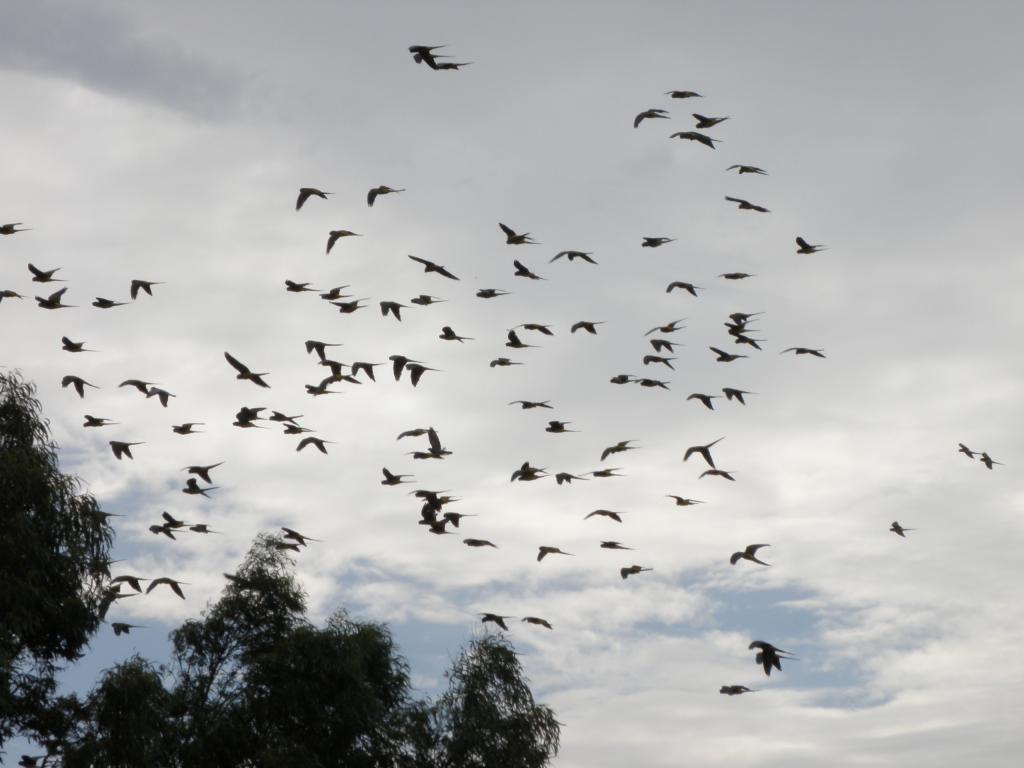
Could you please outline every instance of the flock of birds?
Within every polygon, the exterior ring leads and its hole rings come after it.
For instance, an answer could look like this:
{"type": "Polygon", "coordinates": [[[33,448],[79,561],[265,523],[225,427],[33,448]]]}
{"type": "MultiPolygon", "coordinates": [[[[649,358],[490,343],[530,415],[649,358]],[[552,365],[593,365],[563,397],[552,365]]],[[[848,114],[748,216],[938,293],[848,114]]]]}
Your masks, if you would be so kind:
{"type": "MultiPolygon", "coordinates": [[[[311,339],[305,341],[305,351],[330,373],[304,389],[313,397],[339,392],[332,385],[376,383],[375,369],[388,363],[362,361],[342,362],[332,358],[328,350],[341,344],[311,339]]],[[[275,423],[288,435],[300,436],[295,451],[311,447],[326,455],[331,442],[309,433],[314,431],[298,421],[303,417],[263,407],[241,406],[232,423],[239,429],[264,428],[275,423]]],[[[448,492],[418,488],[413,493],[419,505],[419,524],[434,535],[458,535],[464,518],[476,516],[446,510],[457,499],[448,492]]],[[[751,324],[762,313],[736,312],[729,314],[724,324],[734,352],[721,346],[708,346],[716,361],[727,365],[764,349],[751,324]]],[[[150,579],[126,573],[110,579],[102,612],[119,599],[144,594],[164,585],[184,600],[186,583],[166,576],[150,579]]],[[[674,371],[675,334],[685,328],[683,318],[656,325],[644,334],[652,350],[642,357],[642,366],[674,371]]],[[[604,467],[580,473],[549,471],[526,460],[510,474],[510,482],[532,482],[552,477],[559,486],[592,478],[619,477],[623,467],[604,467]]],[[[285,281],[285,290],[294,293],[314,293],[346,315],[369,307],[369,299],[343,293],[350,285],[321,290],[305,282],[285,281]]],[[[413,460],[444,460],[451,454],[432,425],[403,430],[398,440],[426,438],[426,444],[411,452],[413,460]]],[[[208,523],[185,522],[165,511],[149,532],[171,540],[182,534],[218,534],[208,523]]],[[[207,497],[217,488],[210,473],[224,462],[188,465],[182,493],[207,497]]],[[[706,467],[699,476],[735,481],[734,472],[717,466],[712,450],[724,437],[685,449],[682,461],[699,458],[706,467]]],[[[705,132],[730,118],[693,113],[694,129],[675,132],[670,137],[695,142],[715,151],[718,140],[705,132]]],[[[506,331],[505,347],[516,352],[536,346],[523,340],[554,336],[550,324],[524,323],[506,331]]],[[[406,373],[411,386],[416,387],[425,375],[439,370],[401,354],[389,355],[391,373],[397,383],[406,373]]],[[[410,45],[414,61],[434,70],[458,70],[471,62],[452,62],[437,51],[446,46],[410,45]]],[[[257,371],[226,350],[223,359],[235,378],[263,390],[271,389],[267,371],[257,371]]],[[[382,316],[402,323],[402,311],[448,301],[438,295],[420,294],[407,303],[381,299],[378,304],[382,316]]],[[[766,675],[781,668],[781,660],[796,658],[762,639],[748,645],[766,675]]],[[[712,411],[720,398],[743,405],[754,392],[727,386],[718,393],[694,392],[686,397],[712,411]]],[[[129,378],[117,385],[156,399],[165,409],[175,395],[153,382],[129,378]]],[[[610,384],[669,390],[672,382],[648,375],[616,374],[610,384]]],[[[284,526],[272,546],[295,552],[318,540],[284,526]]],[[[427,274],[454,283],[461,279],[447,266],[413,255],[407,256],[427,274]]],[[[728,561],[735,566],[742,560],[765,567],[771,566],[757,555],[768,543],[753,543],[731,554],[728,561]]],[[[499,221],[498,227],[508,246],[540,246],[530,232],[520,232],[499,221]]],[[[57,310],[78,306],[64,303],[67,286],[35,298],[40,309],[57,310]]],[[[560,250],[548,262],[599,264],[592,251],[560,250]]],[[[132,279],[127,290],[132,302],[152,296],[159,281],[132,279]]],[[[301,187],[294,206],[298,212],[315,199],[325,200],[333,193],[312,187],[301,187]]],[[[146,444],[140,441],[109,440],[110,449],[116,460],[133,459],[132,449],[146,444]]],[[[59,268],[44,269],[28,264],[33,282],[45,285],[60,282],[59,268]]],[[[70,373],[60,383],[82,398],[97,385],[70,373]]],[[[407,190],[380,184],[367,192],[368,207],[407,190]]],[[[602,449],[600,462],[639,447],[629,438],[602,449]]],[[[667,109],[651,108],[636,114],[632,125],[637,129],[646,121],[671,118],[667,109]]],[[[327,232],[327,255],[345,239],[364,236],[344,228],[327,232]]],[[[383,468],[381,486],[397,486],[414,482],[412,476],[383,468]]],[[[531,281],[546,280],[517,258],[512,261],[513,275],[531,281]]],[[[791,345],[779,353],[825,359],[823,349],[791,345]]],[[[570,333],[598,334],[603,321],[580,320],[570,327],[570,333]]],[[[679,290],[697,298],[702,287],[677,279],[666,286],[667,293],[679,290]]],[[[475,340],[446,325],[441,328],[439,339],[460,344],[475,340]]],[[[769,213],[769,208],[738,197],[725,197],[742,211],[769,213]]],[[[651,566],[633,563],[620,566],[618,573],[622,580],[652,570],[651,566]]],[[[960,443],[958,450],[972,460],[976,457],[989,469],[1001,463],[960,443]]],[[[622,524],[622,512],[597,508],[585,516],[622,524]]],[[[481,621],[508,631],[506,620],[516,617],[481,611],[481,621]]],[[[551,544],[538,545],[537,563],[555,555],[576,556],[551,544]]],[[[554,409],[550,402],[518,399],[507,403],[525,410],[554,409]]],[[[105,428],[118,424],[110,418],[85,414],[84,428],[105,428]]],[[[755,165],[731,164],[725,170],[753,176],[768,175],[765,170],[755,165]]],[[[640,247],[657,249],[675,241],[673,237],[643,236],[640,247]]],[[[797,254],[812,255],[827,249],[797,236],[797,254]]],[[[200,434],[201,421],[170,425],[176,435],[200,434]]],[[[105,311],[124,306],[131,302],[96,297],[91,306],[105,311]]],[[[554,434],[573,432],[568,421],[550,419],[544,431],[554,434]]],[[[76,354],[94,351],[64,335],[61,350],[76,354]]],[[[512,293],[500,288],[481,288],[474,295],[490,301],[512,293]]],[[[475,536],[461,539],[470,548],[498,548],[491,540],[475,536]]],[[[702,98],[700,92],[675,90],[665,93],[675,101],[702,98]]],[[[489,362],[491,369],[524,364],[502,354],[489,362]]],[[[0,235],[11,235],[29,230],[20,222],[0,225],[0,235]]],[[[732,696],[755,690],[742,685],[722,685],[720,693],[732,696]]],[[[600,540],[600,549],[633,551],[617,540],[600,540]]],[[[550,621],[531,614],[520,621],[552,630],[550,621]]],[[[684,507],[705,502],[667,493],[676,505],[684,507]]],[[[724,272],[718,277],[733,281],[757,277],[744,272],[724,272]]],[[[241,588],[259,588],[234,573],[224,576],[241,588]]],[[[112,621],[113,632],[118,636],[140,626],[112,621]]],[[[893,521],[889,530],[902,537],[912,529],[893,521]]],[[[14,290],[0,290],[0,300],[25,298],[14,290]]]]}

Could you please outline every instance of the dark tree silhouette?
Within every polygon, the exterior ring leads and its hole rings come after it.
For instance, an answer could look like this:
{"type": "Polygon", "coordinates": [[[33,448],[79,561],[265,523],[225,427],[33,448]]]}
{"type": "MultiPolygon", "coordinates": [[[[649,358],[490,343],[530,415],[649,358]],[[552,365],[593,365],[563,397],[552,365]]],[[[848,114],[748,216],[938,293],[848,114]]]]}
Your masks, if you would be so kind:
{"type": "Polygon", "coordinates": [[[33,387],[16,373],[0,373],[0,603],[0,748],[14,732],[48,742],[63,729],[63,714],[54,699],[56,673],[68,662],[77,659],[102,620],[105,590],[113,532],[92,496],[81,492],[78,479],[60,472],[57,453],[33,387]]]}

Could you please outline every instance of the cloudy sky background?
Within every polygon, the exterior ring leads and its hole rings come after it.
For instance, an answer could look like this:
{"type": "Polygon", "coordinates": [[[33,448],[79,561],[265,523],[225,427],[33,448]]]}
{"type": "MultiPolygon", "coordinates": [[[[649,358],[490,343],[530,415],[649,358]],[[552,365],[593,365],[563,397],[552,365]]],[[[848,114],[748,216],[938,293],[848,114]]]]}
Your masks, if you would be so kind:
{"type": "Polygon", "coordinates": [[[189,581],[186,602],[163,590],[119,604],[110,617],[148,626],[124,639],[103,628],[67,685],[87,690],[98,671],[135,652],[162,659],[168,631],[215,597],[257,533],[286,525],[323,540],[295,558],[316,619],[338,608],[390,624],[424,694],[440,691],[449,661],[480,627],[478,611],[547,617],[554,632],[516,622],[510,631],[538,695],[564,722],[558,766],[1015,765],[1024,681],[1022,584],[1020,345],[1022,136],[1020,12],[1006,3],[522,3],[513,8],[481,3],[93,3],[42,2],[12,5],[0,30],[0,81],[7,101],[0,217],[33,229],[0,241],[0,287],[27,295],[0,303],[0,362],[34,380],[68,469],[118,518],[116,552],[124,572],[189,581]],[[415,389],[379,367],[376,383],[335,385],[341,394],[312,399],[302,389],[326,374],[302,348],[306,338],[342,343],[332,356],[347,363],[404,354],[432,367],[415,389]],[[300,414],[331,453],[294,452],[299,438],[230,426],[241,404],[300,414]],[[457,536],[429,536],[407,488],[451,489],[467,518],[457,536]],[[765,351],[730,364],[716,363],[708,345],[733,348],[722,324],[730,312],[764,312],[753,325],[765,351]],[[681,317],[674,371],[642,364],[649,328],[681,317]],[[61,270],[73,309],[44,313],[30,298],[54,290],[31,282],[26,263],[61,270]],[[556,472],[621,467],[625,478],[508,483],[523,460],[556,472]],[[285,293],[285,278],[368,298],[367,309],[343,316],[313,294],[285,293]],[[169,541],[147,532],[163,510],[227,533],[169,541]],[[222,461],[210,501],[182,495],[184,465],[222,461]],[[394,440],[399,431],[433,424],[452,455],[442,462],[411,460],[426,440],[394,440]],[[746,645],[766,639],[801,657],[766,680],[746,645]],[[445,44],[464,70],[438,73],[411,61],[409,44],[445,44]],[[681,462],[685,448],[725,436],[713,455],[737,481],[700,477],[702,461],[681,462]],[[708,133],[723,141],[715,150],[667,136],[693,128],[692,111],[731,118],[708,133]],[[88,306],[97,295],[125,301],[133,277],[165,282],[129,306],[103,311],[88,306]],[[685,396],[726,386],[753,391],[745,407],[722,399],[711,412],[685,396]],[[522,333],[538,349],[507,350],[505,330],[521,322],[551,323],[555,337],[522,333]],[[424,293],[447,301],[383,319],[376,303],[424,293]],[[157,382],[177,396],[167,409],[118,383],[130,377],[157,382]],[[235,380],[224,350],[269,375],[270,391],[235,380]],[[750,542],[769,542],[767,569],[727,558],[750,542]],[[668,380],[670,391],[608,384],[620,372],[668,380]],[[541,245],[507,247],[497,222],[532,233],[541,245]],[[959,441],[1006,463],[991,471],[955,452],[959,441]],[[444,263],[461,281],[424,274],[407,253],[444,263]],[[132,462],[113,459],[109,439],[143,441],[132,462]],[[415,475],[415,486],[381,488],[380,467],[415,475]],[[99,385],[82,400],[59,383],[69,373],[99,385]],[[548,259],[568,248],[592,252],[599,266],[548,259]],[[366,190],[381,183],[408,189],[366,207],[366,190]],[[300,185],[335,193],[294,211],[300,185]],[[641,447],[600,462],[601,449],[626,438],[641,447]],[[74,356],[59,349],[62,334],[101,352],[74,356]],[[825,349],[826,360],[778,354],[790,345],[825,349]],[[596,507],[624,511],[624,523],[582,518],[596,507]],[[830,249],[814,256],[795,254],[797,234],[830,249]],[[538,545],[559,546],[577,556],[535,561],[538,545]],[[169,425],[206,421],[205,434],[180,438],[169,425]],[[739,211],[724,194],[768,206],[770,215],[739,211]],[[604,320],[597,336],[568,332],[576,320],[604,320]],[[507,401],[552,400],[554,411],[521,411],[507,401]],[[362,232],[323,254],[328,230],[362,232]],[[547,418],[569,420],[578,434],[545,434],[547,418]],[[701,285],[700,297],[664,290],[672,279],[701,285]],[[637,112],[665,108],[672,118],[631,125],[637,112]],[[623,583],[617,569],[635,562],[655,569],[623,583]],[[726,173],[733,162],[765,167],[767,177],[726,173]],[[462,345],[436,338],[445,324],[474,340],[462,345]],[[719,696],[723,683],[762,689],[744,697],[719,696]],[[677,238],[659,250],[639,247],[643,235],[677,238]],[[513,278],[513,257],[547,279],[513,278]],[[83,431],[85,412],[121,423],[83,431]],[[468,549],[462,536],[492,539],[500,549],[468,549]],[[704,499],[704,505],[676,508],[666,493],[704,499]],[[668,89],[696,89],[704,99],[670,100],[668,89]],[[483,286],[513,292],[491,301],[473,296],[483,286]],[[598,549],[609,538],[636,548],[628,554],[598,549]],[[488,361],[506,354],[525,365],[490,369],[488,361]],[[904,540],[887,531],[892,519],[915,530],[904,540]],[[757,275],[742,282],[716,277],[735,270],[757,275]]]}

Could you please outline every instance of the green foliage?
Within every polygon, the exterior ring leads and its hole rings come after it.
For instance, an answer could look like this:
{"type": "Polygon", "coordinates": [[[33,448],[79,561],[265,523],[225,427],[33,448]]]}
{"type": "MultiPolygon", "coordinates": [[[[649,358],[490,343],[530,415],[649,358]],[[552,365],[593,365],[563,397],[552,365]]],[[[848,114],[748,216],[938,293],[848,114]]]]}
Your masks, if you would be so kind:
{"type": "Polygon", "coordinates": [[[487,635],[473,641],[455,662],[449,676],[449,687],[438,703],[437,715],[443,741],[444,765],[460,768],[488,768],[499,765],[503,768],[539,768],[546,765],[557,754],[559,743],[559,724],[551,708],[535,703],[513,647],[503,636],[487,635]]]}
{"type": "Polygon", "coordinates": [[[77,659],[102,620],[103,583],[109,576],[108,559],[113,533],[92,495],[81,493],[78,479],[60,472],[57,454],[33,387],[16,374],[1,373],[0,382],[0,584],[0,747],[15,732],[48,739],[61,721],[54,702],[55,676],[64,663],[77,659]]]}
{"type": "Polygon", "coordinates": [[[411,698],[408,666],[396,651],[386,626],[354,620],[339,610],[319,629],[305,619],[305,598],[292,573],[290,562],[269,537],[260,536],[220,596],[198,620],[188,621],[172,633],[173,659],[161,675],[149,664],[135,658],[109,671],[78,712],[73,736],[66,740],[63,751],[66,766],[247,766],[379,768],[471,768],[486,766],[540,767],[557,751],[558,725],[548,708],[535,705],[510,644],[491,636],[473,642],[450,672],[451,690],[436,704],[411,698]]]}

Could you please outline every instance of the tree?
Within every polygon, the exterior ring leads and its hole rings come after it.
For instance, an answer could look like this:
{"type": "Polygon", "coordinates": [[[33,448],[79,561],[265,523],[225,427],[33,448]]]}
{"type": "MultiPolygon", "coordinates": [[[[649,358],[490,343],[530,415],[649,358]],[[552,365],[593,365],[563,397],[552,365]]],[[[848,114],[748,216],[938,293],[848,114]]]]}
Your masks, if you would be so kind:
{"type": "Polygon", "coordinates": [[[62,749],[65,768],[81,766],[246,766],[386,768],[505,766],[543,766],[557,748],[558,725],[548,708],[535,706],[513,651],[506,641],[489,637],[472,643],[450,674],[454,688],[437,704],[412,698],[408,670],[385,625],[355,620],[339,609],[320,629],[305,619],[305,597],[292,572],[291,562],[273,537],[260,536],[218,600],[197,620],[188,621],[172,633],[172,662],[158,670],[136,657],[108,671],[78,711],[76,727],[62,749]],[[494,695],[495,701],[477,701],[494,695]]]}
{"type": "Polygon", "coordinates": [[[57,447],[53,442],[33,387],[16,373],[0,373],[0,640],[0,748],[14,732],[44,740],[57,736],[64,725],[61,709],[54,700],[56,674],[66,662],[76,660],[101,621],[113,532],[93,496],[81,492],[79,479],[60,472],[57,447]]]}
{"type": "Polygon", "coordinates": [[[535,703],[513,647],[503,636],[488,635],[472,641],[455,662],[449,676],[449,687],[438,703],[437,716],[442,742],[443,765],[460,768],[486,768],[499,765],[505,768],[542,768],[557,754],[559,743],[559,724],[551,708],[535,703]]]}

